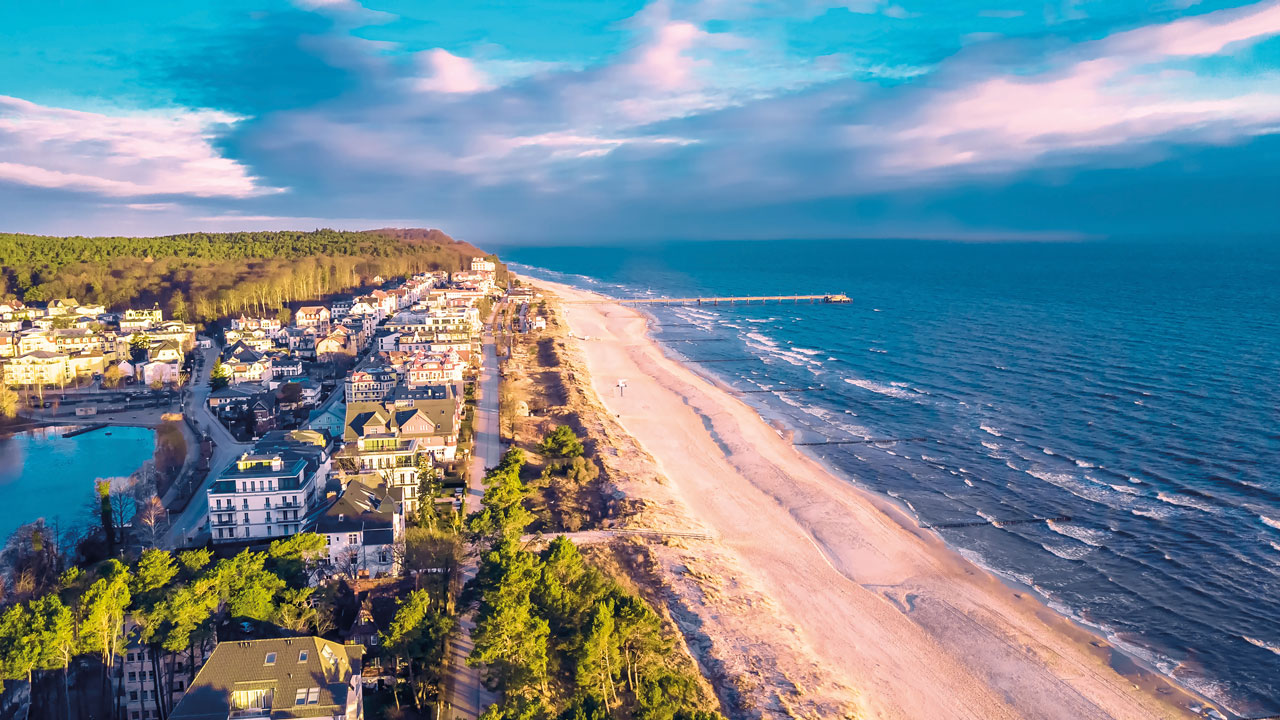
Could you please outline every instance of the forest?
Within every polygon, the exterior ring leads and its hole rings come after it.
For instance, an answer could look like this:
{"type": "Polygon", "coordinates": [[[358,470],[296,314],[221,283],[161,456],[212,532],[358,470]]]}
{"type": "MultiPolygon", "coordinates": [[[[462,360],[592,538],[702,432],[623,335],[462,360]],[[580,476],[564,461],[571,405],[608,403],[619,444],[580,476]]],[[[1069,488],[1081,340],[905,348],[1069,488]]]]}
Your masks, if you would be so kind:
{"type": "Polygon", "coordinates": [[[33,304],[70,296],[82,303],[100,303],[112,309],[158,305],[171,317],[189,322],[204,322],[241,313],[271,314],[285,305],[361,288],[375,276],[393,277],[434,270],[455,271],[469,266],[470,257],[487,255],[470,244],[454,240],[439,230],[386,229],[355,232],[323,229],[312,231],[200,233],[144,238],[108,237],[64,237],[0,234],[0,298],[14,298],[33,304]]]}

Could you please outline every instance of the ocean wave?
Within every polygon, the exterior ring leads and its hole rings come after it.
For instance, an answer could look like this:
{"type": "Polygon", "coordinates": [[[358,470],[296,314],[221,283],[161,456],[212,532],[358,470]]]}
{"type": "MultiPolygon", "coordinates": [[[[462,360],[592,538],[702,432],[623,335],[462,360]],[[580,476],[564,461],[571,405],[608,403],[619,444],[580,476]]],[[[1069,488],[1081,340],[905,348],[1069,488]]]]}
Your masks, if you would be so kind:
{"type": "Polygon", "coordinates": [[[1000,446],[995,443],[987,441],[981,441],[981,445],[989,450],[996,451],[1000,449],[1000,446]]]}
{"type": "Polygon", "coordinates": [[[1076,540],[1092,547],[1102,547],[1110,532],[1089,528],[1075,524],[1051,520],[1047,522],[1048,527],[1056,533],[1076,540]]]}
{"type": "Polygon", "coordinates": [[[769,347],[774,348],[779,347],[778,343],[767,336],[754,332],[748,332],[744,336],[769,347]]]}
{"type": "Polygon", "coordinates": [[[1097,467],[1093,464],[1083,460],[1075,459],[1074,462],[1078,467],[1089,469],[1087,468],[1093,468],[1097,467]]]}
{"type": "Polygon", "coordinates": [[[819,350],[793,346],[792,345],[791,349],[796,352],[811,356],[820,354],[824,351],[819,350]]]}
{"type": "Polygon", "coordinates": [[[1119,492],[1131,495],[1138,495],[1142,492],[1129,485],[1123,485],[1113,484],[1108,486],[1119,492]]]}
{"type": "Polygon", "coordinates": [[[1260,514],[1259,519],[1265,524],[1280,531],[1280,520],[1270,517],[1266,515],[1260,514]]]}
{"type": "Polygon", "coordinates": [[[874,393],[900,399],[913,400],[917,399],[916,393],[910,392],[901,388],[885,385],[862,379],[857,379],[845,378],[844,382],[874,393]]]}
{"type": "Polygon", "coordinates": [[[1064,473],[1059,473],[1033,469],[1025,471],[1028,475],[1054,485],[1080,498],[1109,507],[1114,507],[1109,501],[1110,496],[1102,486],[1083,483],[1071,475],[1064,473]]]}
{"type": "Polygon", "coordinates": [[[1164,520],[1169,519],[1174,514],[1167,510],[1151,509],[1133,508],[1130,512],[1137,516],[1146,517],[1151,519],[1164,520]]]}
{"type": "Polygon", "coordinates": [[[996,437],[1004,437],[999,430],[996,429],[984,424],[980,424],[980,429],[989,434],[996,437]]]}
{"type": "Polygon", "coordinates": [[[1052,554],[1065,560],[1079,560],[1091,553],[1093,549],[1087,546],[1057,546],[1046,543],[1041,543],[1041,547],[1052,554]]]}
{"type": "Polygon", "coordinates": [[[1255,646],[1260,647],[1264,650],[1269,650],[1277,655],[1280,655],[1280,643],[1269,643],[1256,638],[1252,638],[1247,635],[1239,635],[1246,640],[1244,641],[1255,646]]]}
{"type": "Polygon", "coordinates": [[[1163,502],[1179,506],[1200,510],[1204,512],[1217,514],[1218,510],[1214,505],[1205,501],[1189,496],[1172,493],[1167,493],[1162,491],[1157,493],[1156,498],[1163,502]]]}
{"type": "Polygon", "coordinates": [[[872,347],[867,350],[876,353],[887,354],[888,350],[872,347]]]}
{"type": "Polygon", "coordinates": [[[1051,449],[1047,448],[1042,448],[1042,452],[1047,455],[1053,456],[1056,454],[1051,449]]]}

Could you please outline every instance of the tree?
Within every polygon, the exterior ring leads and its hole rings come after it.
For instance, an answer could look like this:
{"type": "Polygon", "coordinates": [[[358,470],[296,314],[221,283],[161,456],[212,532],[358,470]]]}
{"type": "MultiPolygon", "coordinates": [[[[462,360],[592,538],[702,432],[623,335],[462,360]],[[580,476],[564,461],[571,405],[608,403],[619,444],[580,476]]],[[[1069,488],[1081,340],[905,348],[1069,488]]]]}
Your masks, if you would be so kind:
{"type": "Polygon", "coordinates": [[[142,333],[134,333],[130,339],[129,344],[129,353],[130,361],[135,364],[147,361],[149,354],[151,345],[151,341],[149,337],[142,333]]]}
{"type": "Polygon", "coordinates": [[[380,634],[382,644],[407,660],[412,697],[416,708],[421,709],[421,701],[425,699],[429,678],[420,676],[421,672],[437,667],[444,654],[444,643],[453,626],[453,620],[438,609],[429,592],[417,589],[399,601],[397,611],[386,632],[380,634]]]}
{"type": "Polygon", "coordinates": [[[610,599],[596,602],[586,634],[579,648],[575,676],[580,690],[587,692],[603,701],[607,709],[618,702],[613,680],[617,669],[621,663],[614,634],[615,625],[613,616],[614,604],[610,599]]]}
{"type": "Polygon", "coordinates": [[[555,430],[544,439],[540,447],[541,452],[546,455],[559,458],[569,458],[581,456],[584,451],[584,446],[569,427],[565,425],[558,425],[555,430]]]}
{"type": "Polygon", "coordinates": [[[548,673],[548,624],[535,611],[530,595],[539,577],[539,561],[536,555],[518,548],[509,540],[501,540],[496,547],[485,555],[478,570],[476,580],[480,593],[480,605],[476,615],[476,628],[471,635],[475,646],[467,662],[486,665],[490,682],[496,687],[513,696],[529,695],[536,687],[545,687],[548,673]]]}
{"type": "Polygon", "coordinates": [[[600,471],[598,466],[591,460],[581,456],[578,456],[573,458],[567,467],[566,472],[566,477],[573,482],[580,485],[584,485],[593,481],[598,477],[600,471]]]}
{"type": "Polygon", "coordinates": [[[516,447],[506,453],[501,462],[486,475],[487,488],[482,499],[482,509],[468,519],[468,529],[474,541],[482,543],[491,543],[503,539],[517,539],[535,517],[523,505],[529,491],[519,476],[524,463],[523,453],[516,447]]]}
{"type": "Polygon", "coordinates": [[[131,594],[140,605],[151,605],[158,601],[160,591],[168,586],[178,572],[178,568],[169,552],[158,549],[149,549],[142,552],[130,584],[131,594]]]}
{"type": "Polygon", "coordinates": [[[432,466],[429,454],[425,453],[418,460],[418,498],[419,504],[418,523],[421,527],[433,530],[441,527],[441,518],[435,501],[439,496],[443,488],[439,472],[432,466]]]}
{"type": "Polygon", "coordinates": [[[110,388],[114,388],[118,386],[123,378],[123,373],[117,364],[112,364],[105,369],[103,376],[103,386],[110,388]]]}
{"type": "Polygon", "coordinates": [[[105,535],[109,554],[115,554],[115,526],[113,509],[111,499],[111,480],[98,479],[95,484],[99,502],[101,525],[105,535]]]}
{"type": "Polygon", "coordinates": [[[276,316],[282,327],[290,324],[292,317],[291,310],[287,307],[281,307],[278,311],[276,316]]]}
{"type": "Polygon", "coordinates": [[[270,560],[270,569],[279,577],[292,587],[305,587],[308,583],[308,571],[327,551],[325,536],[312,532],[296,533],[284,539],[273,541],[268,548],[268,556],[270,560]]]}
{"type": "Polygon", "coordinates": [[[221,357],[217,357],[211,372],[211,385],[214,390],[222,389],[229,385],[231,378],[231,371],[222,361],[221,357]]]}
{"type": "Polygon", "coordinates": [[[17,416],[19,403],[19,394],[6,384],[0,383],[0,417],[12,419],[17,416]]]}

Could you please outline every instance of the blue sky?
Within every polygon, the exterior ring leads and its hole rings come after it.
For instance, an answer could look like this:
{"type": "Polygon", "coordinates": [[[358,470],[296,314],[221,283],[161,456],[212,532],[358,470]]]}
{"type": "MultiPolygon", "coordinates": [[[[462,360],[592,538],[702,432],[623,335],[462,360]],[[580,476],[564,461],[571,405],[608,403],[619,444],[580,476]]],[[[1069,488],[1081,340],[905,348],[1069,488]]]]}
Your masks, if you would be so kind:
{"type": "Polygon", "coordinates": [[[0,230],[76,234],[136,234],[266,228],[433,226],[477,242],[682,238],[887,236],[1044,239],[1128,235],[1230,235],[1274,232],[1280,215],[1280,2],[1073,0],[1042,2],[878,0],[657,0],[653,2],[329,0],[111,3],[69,0],[58,3],[8,3],[0,17],[0,230]]]}

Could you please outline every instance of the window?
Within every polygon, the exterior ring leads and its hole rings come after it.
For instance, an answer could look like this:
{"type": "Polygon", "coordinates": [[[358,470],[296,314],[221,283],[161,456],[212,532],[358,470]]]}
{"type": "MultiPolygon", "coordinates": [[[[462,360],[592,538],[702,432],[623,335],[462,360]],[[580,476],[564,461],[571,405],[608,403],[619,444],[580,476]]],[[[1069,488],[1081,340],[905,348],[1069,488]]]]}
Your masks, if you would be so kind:
{"type": "Polygon", "coordinates": [[[301,663],[306,662],[308,658],[308,653],[306,650],[302,650],[299,654],[298,662],[301,663]]]}
{"type": "MultiPolygon", "coordinates": [[[[266,533],[269,537],[270,536],[272,535],[272,528],[269,524],[266,529],[266,533]]],[[[270,518],[268,515],[267,521],[270,522],[270,518]]]]}
{"type": "Polygon", "coordinates": [[[138,699],[138,692],[136,691],[130,691],[130,700],[133,701],[137,701],[138,699]]]}
{"type": "Polygon", "coordinates": [[[295,705],[301,705],[305,704],[308,692],[308,688],[301,688],[297,690],[295,698],[295,705]]]}
{"type": "Polygon", "coordinates": [[[264,507],[266,508],[270,508],[271,506],[271,501],[270,497],[268,497],[264,499],[264,507]]]}
{"type": "Polygon", "coordinates": [[[184,681],[180,680],[175,680],[174,691],[182,691],[184,688],[184,681]]]}
{"type": "Polygon", "coordinates": [[[348,534],[348,544],[353,544],[353,545],[358,543],[358,535],[354,533],[348,534]]]}
{"type": "Polygon", "coordinates": [[[307,704],[318,704],[319,694],[319,687],[313,687],[308,690],[307,700],[307,704]]]}
{"type": "Polygon", "coordinates": [[[244,521],[246,524],[250,522],[250,517],[248,512],[244,513],[244,521]]]}
{"type": "Polygon", "coordinates": [[[133,720],[139,720],[141,716],[139,712],[137,711],[133,711],[131,716],[133,720]]]}
{"type": "Polygon", "coordinates": [[[243,499],[243,504],[242,508],[247,510],[249,508],[249,504],[248,499],[243,499]]]}
{"type": "Polygon", "coordinates": [[[232,692],[232,708],[237,710],[252,709],[262,709],[269,708],[271,703],[272,689],[253,689],[251,690],[241,690],[232,692]]]}
{"type": "Polygon", "coordinates": [[[277,656],[276,652],[271,652],[266,654],[265,660],[264,664],[269,666],[275,664],[277,656]]]}

